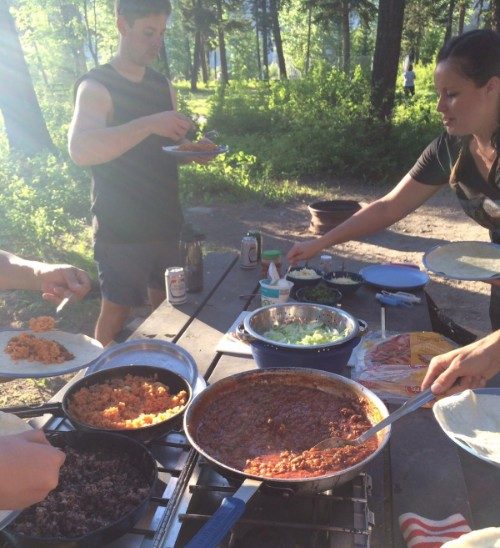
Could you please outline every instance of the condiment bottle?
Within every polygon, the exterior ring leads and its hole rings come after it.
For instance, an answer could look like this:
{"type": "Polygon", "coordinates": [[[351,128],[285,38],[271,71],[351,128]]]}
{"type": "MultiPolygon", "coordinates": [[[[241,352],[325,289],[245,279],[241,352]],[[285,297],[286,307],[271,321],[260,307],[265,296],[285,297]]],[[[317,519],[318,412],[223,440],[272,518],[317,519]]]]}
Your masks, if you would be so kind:
{"type": "Polygon", "coordinates": [[[180,248],[181,260],[184,267],[186,282],[186,290],[191,293],[195,292],[199,292],[203,290],[203,263],[202,242],[205,238],[205,235],[195,230],[191,224],[185,224],[181,233],[180,248]]]}
{"type": "Polygon", "coordinates": [[[330,273],[333,272],[333,258],[331,255],[327,254],[323,254],[320,256],[320,260],[319,267],[320,269],[325,275],[330,273]]]}
{"type": "Polygon", "coordinates": [[[281,268],[282,262],[281,255],[281,251],[277,250],[266,250],[262,251],[261,262],[261,273],[263,278],[267,278],[269,266],[272,261],[275,265],[279,275],[281,276],[281,268]]]}

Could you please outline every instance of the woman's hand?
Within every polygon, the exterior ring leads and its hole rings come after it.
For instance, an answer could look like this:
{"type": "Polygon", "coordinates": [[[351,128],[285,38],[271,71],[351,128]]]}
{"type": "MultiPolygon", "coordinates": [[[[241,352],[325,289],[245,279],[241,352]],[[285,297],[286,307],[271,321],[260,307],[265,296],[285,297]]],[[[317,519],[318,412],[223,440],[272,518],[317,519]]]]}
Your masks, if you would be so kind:
{"type": "Polygon", "coordinates": [[[435,357],[431,360],[428,371],[422,383],[422,390],[431,387],[433,393],[437,395],[449,395],[466,389],[483,387],[490,378],[500,371],[500,329],[486,337],[466,346],[435,357]]]}
{"type": "Polygon", "coordinates": [[[315,240],[311,240],[304,242],[296,242],[287,254],[287,259],[289,264],[293,266],[300,261],[304,261],[309,259],[315,256],[322,250],[322,246],[318,238],[315,240]]]}

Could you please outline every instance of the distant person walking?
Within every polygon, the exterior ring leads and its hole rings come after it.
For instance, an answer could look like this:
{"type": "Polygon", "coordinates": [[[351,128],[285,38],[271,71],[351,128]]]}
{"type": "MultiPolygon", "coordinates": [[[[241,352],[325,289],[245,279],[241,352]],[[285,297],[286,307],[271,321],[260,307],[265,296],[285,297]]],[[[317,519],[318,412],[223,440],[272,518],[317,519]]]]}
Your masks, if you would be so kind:
{"type": "Polygon", "coordinates": [[[404,84],[404,91],[406,96],[413,96],[415,93],[415,74],[413,70],[413,66],[411,63],[408,67],[408,69],[403,72],[404,84]]]}

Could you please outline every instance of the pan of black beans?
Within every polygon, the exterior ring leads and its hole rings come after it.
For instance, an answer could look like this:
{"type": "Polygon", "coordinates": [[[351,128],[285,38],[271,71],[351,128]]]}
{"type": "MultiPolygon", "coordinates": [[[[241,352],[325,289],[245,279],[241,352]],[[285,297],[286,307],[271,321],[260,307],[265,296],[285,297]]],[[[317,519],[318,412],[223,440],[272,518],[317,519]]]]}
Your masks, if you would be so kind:
{"type": "Polygon", "coordinates": [[[66,453],[66,459],[61,469],[58,486],[41,502],[26,508],[0,535],[12,546],[23,548],[45,547],[50,546],[60,548],[95,548],[103,546],[128,532],[146,512],[157,481],[158,473],[155,460],[147,448],[139,442],[120,434],[96,433],[71,431],[47,433],[50,444],[60,448],[66,453]]]}

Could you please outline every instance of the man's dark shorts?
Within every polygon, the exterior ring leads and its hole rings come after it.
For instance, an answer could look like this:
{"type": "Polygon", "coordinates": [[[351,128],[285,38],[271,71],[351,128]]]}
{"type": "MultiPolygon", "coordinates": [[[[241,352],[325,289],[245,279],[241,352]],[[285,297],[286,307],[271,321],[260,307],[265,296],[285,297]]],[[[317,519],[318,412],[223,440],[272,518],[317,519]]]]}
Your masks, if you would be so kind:
{"type": "Polygon", "coordinates": [[[165,268],[173,266],[179,266],[179,240],[174,237],[170,242],[152,242],[125,244],[105,243],[97,241],[94,244],[94,257],[97,263],[102,297],[116,304],[130,307],[143,306],[147,301],[147,288],[165,290],[165,268]]]}

